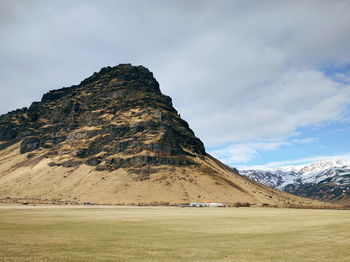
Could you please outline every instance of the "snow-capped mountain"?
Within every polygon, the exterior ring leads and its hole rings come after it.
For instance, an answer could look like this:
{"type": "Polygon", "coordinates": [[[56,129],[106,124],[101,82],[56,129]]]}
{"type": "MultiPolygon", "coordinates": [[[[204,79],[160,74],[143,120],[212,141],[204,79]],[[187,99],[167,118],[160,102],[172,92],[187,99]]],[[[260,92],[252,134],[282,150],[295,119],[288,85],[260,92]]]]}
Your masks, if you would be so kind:
{"type": "Polygon", "coordinates": [[[318,161],[310,164],[295,166],[287,166],[274,169],[249,169],[239,170],[240,174],[270,187],[279,189],[283,191],[302,196],[325,201],[350,205],[350,163],[340,159],[333,159],[318,161]]]}

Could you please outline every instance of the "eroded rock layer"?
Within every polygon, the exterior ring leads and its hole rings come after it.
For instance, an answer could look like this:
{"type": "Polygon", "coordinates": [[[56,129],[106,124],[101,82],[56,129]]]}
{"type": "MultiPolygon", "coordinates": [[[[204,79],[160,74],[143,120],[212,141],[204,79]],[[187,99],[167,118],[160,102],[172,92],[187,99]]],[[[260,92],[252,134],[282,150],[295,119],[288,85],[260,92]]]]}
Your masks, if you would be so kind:
{"type": "Polygon", "coordinates": [[[48,92],[40,102],[34,102],[30,107],[17,110],[0,116],[0,203],[29,203],[80,204],[86,202],[98,204],[128,204],[147,205],[160,204],[164,205],[203,201],[223,202],[228,205],[244,205],[310,207],[328,208],[332,205],[308,199],[301,198],[269,188],[239,175],[217,160],[206,154],[203,144],[194,134],[186,122],[182,120],[172,105],[171,98],[162,94],[158,83],[149,70],[141,66],[134,66],[124,64],[114,67],[107,67],[87,78],[78,85],[48,92]]]}
{"type": "Polygon", "coordinates": [[[50,165],[62,165],[66,167],[73,167],[82,164],[96,166],[96,170],[113,170],[123,167],[141,168],[148,164],[157,165],[172,165],[177,166],[192,165],[191,157],[205,155],[205,150],[202,142],[196,137],[186,122],[179,117],[177,111],[173,108],[171,98],[162,94],[159,89],[159,85],[149,70],[141,66],[132,66],[128,64],[112,67],[107,67],[83,81],[79,85],[52,91],[44,95],[41,102],[34,102],[30,107],[14,111],[0,117],[0,140],[5,142],[0,146],[3,149],[21,140],[20,153],[34,152],[40,148],[49,149],[47,157],[57,157],[50,165]]]}

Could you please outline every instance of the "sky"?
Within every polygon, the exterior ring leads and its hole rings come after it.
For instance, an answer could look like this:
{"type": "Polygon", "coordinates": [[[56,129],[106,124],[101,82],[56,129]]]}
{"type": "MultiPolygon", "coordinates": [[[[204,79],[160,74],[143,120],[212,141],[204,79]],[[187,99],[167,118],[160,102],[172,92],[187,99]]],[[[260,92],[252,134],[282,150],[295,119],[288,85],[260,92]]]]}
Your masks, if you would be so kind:
{"type": "Polygon", "coordinates": [[[174,106],[206,146],[206,151],[231,166],[242,168],[253,166],[276,167],[287,164],[298,164],[333,157],[350,158],[350,44],[350,1],[335,0],[293,1],[176,0],[130,0],[126,1],[93,0],[57,1],[35,0],[0,0],[0,114],[30,105],[34,101],[39,101],[44,93],[51,90],[76,84],[102,67],[126,63],[145,66],[153,72],[163,93],[172,97],[174,106]]]}

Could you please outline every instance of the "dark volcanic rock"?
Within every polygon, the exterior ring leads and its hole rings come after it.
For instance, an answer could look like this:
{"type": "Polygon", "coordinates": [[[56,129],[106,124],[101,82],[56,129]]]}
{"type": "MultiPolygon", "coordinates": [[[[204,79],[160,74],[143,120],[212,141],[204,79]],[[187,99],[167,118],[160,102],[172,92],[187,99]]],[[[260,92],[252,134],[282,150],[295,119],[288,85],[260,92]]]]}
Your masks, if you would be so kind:
{"type": "Polygon", "coordinates": [[[40,139],[37,137],[28,137],[30,138],[26,138],[22,141],[20,149],[20,153],[24,153],[33,151],[41,147],[42,143],[40,139]]]}
{"type": "Polygon", "coordinates": [[[51,91],[44,95],[41,101],[32,103],[30,107],[17,110],[0,116],[0,150],[21,141],[21,153],[31,152],[41,148],[45,149],[47,157],[61,156],[59,161],[52,163],[66,167],[74,167],[83,163],[92,166],[96,166],[96,170],[114,170],[120,168],[142,168],[148,165],[171,165],[178,166],[195,164],[190,158],[205,155],[205,150],[202,142],[197,138],[189,127],[186,121],[182,120],[172,105],[171,98],[162,94],[158,83],[149,70],[141,66],[132,66],[128,64],[122,64],[115,67],[106,67],[83,81],[78,85],[51,91]]]}

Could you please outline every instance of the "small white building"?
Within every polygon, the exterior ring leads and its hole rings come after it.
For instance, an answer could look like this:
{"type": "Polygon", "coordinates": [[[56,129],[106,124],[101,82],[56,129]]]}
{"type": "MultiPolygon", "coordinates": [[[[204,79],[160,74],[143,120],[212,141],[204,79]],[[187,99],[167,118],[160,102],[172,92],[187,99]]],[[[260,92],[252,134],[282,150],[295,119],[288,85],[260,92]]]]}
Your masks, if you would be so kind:
{"type": "Polygon", "coordinates": [[[209,207],[224,207],[226,206],[222,203],[212,202],[206,203],[208,206],[209,207]]]}
{"type": "Polygon", "coordinates": [[[193,202],[188,205],[191,207],[224,207],[226,206],[222,203],[214,202],[193,202]]]}

